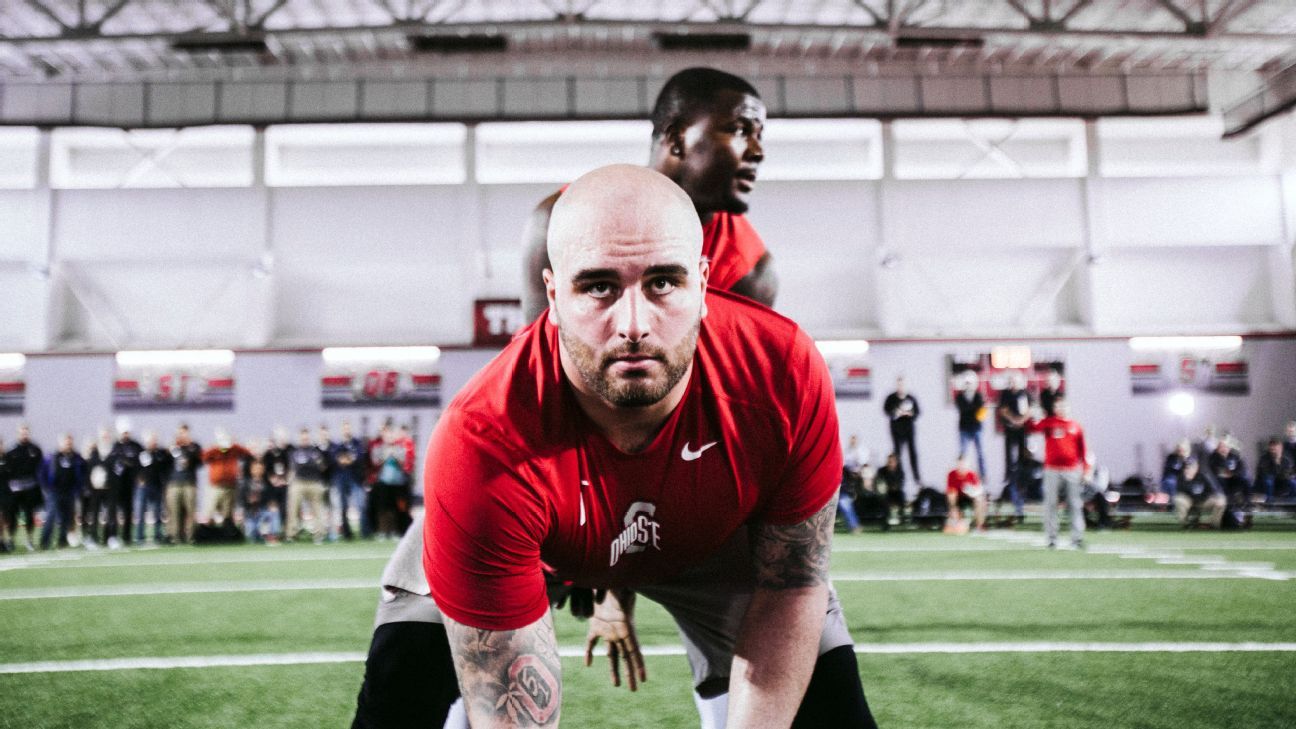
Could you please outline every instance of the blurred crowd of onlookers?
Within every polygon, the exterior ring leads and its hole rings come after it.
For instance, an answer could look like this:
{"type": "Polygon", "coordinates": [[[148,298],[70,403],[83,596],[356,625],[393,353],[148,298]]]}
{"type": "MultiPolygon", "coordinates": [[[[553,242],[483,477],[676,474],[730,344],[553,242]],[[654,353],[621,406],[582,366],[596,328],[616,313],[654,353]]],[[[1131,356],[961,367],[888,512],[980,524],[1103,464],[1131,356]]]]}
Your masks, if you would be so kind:
{"type": "Polygon", "coordinates": [[[952,378],[953,402],[958,412],[958,459],[940,486],[923,481],[919,467],[917,422],[922,412],[916,397],[908,391],[903,376],[882,404],[888,422],[892,447],[881,463],[870,462],[870,451],[853,434],[847,443],[839,512],[850,532],[861,530],[861,519],[879,520],[888,527],[928,513],[953,514],[970,509],[975,526],[983,527],[992,508],[996,516],[1008,504],[1012,509],[1011,521],[1024,521],[1026,501],[1050,501],[1045,486],[1048,471],[1079,471],[1082,504],[1098,526],[1110,524],[1121,493],[1133,489],[1138,508],[1173,509],[1182,525],[1204,524],[1219,527],[1228,515],[1240,526],[1257,506],[1296,507],[1296,421],[1287,422],[1283,435],[1267,438],[1251,470],[1239,440],[1211,425],[1197,441],[1183,440],[1166,456],[1159,480],[1149,481],[1135,474],[1116,484],[1083,441],[1083,431],[1071,418],[1061,373],[1050,370],[1032,387],[1024,371],[1009,372],[1005,388],[991,393],[972,371],[952,378]],[[986,457],[983,430],[990,421],[1003,439],[1004,479],[995,492],[986,481],[986,457]],[[1043,432],[1044,453],[1031,443],[1030,434],[1043,432]],[[1081,436],[1056,440],[1050,436],[1068,430],[1081,436]]]}
{"type": "Polygon", "coordinates": [[[1271,505],[1296,500],[1296,420],[1286,423],[1283,435],[1268,438],[1251,473],[1239,441],[1227,432],[1221,432],[1213,425],[1206,428],[1201,438],[1195,441],[1183,438],[1165,458],[1159,482],[1160,494],[1156,501],[1163,499],[1174,507],[1182,523],[1187,524],[1193,512],[1204,522],[1218,527],[1229,511],[1249,510],[1255,505],[1271,505]]]}
{"type": "Polygon", "coordinates": [[[384,421],[376,437],[363,437],[345,420],[335,438],[327,426],[300,429],[293,439],[287,429],[278,426],[269,438],[237,440],[219,427],[207,448],[197,443],[187,424],[180,424],[168,442],[148,431],[137,441],[127,420],[119,418],[115,432],[105,428],[78,448],[71,433],[65,433],[49,452],[33,441],[28,426],[19,426],[16,441],[7,448],[0,439],[0,551],[13,551],[20,532],[27,550],[81,545],[88,549],[121,547],[133,543],[173,544],[248,540],[271,543],[306,538],[316,541],[362,538],[394,539],[409,525],[414,488],[415,444],[408,426],[384,421]],[[206,505],[199,520],[199,503],[206,505]]]}

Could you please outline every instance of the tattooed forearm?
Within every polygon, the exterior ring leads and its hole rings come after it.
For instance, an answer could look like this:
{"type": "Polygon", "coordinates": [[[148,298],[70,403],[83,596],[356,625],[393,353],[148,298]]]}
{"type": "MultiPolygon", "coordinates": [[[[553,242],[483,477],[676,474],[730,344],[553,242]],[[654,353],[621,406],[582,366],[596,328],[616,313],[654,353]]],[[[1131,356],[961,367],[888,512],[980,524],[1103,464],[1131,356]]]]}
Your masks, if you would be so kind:
{"type": "Polygon", "coordinates": [[[837,501],[833,498],[819,512],[802,522],[790,525],[760,525],[753,530],[753,555],[758,588],[778,590],[818,586],[827,583],[831,548],[831,539],[837,501]]]}
{"type": "Polygon", "coordinates": [[[495,631],[472,628],[446,618],[446,628],[461,691],[472,727],[553,727],[558,725],[561,699],[561,668],[550,613],[539,621],[522,629],[510,631],[495,631]]]}

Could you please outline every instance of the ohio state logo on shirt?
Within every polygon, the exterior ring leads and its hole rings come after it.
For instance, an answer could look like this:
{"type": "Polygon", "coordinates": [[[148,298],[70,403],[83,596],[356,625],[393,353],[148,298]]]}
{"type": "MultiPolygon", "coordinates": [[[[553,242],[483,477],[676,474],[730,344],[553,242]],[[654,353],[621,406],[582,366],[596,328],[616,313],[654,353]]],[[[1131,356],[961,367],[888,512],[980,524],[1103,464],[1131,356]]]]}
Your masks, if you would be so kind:
{"type": "Polygon", "coordinates": [[[609,566],[615,566],[622,555],[643,552],[650,546],[659,551],[660,524],[655,518],[656,504],[638,501],[631,504],[624,518],[625,529],[611,542],[609,566]]]}

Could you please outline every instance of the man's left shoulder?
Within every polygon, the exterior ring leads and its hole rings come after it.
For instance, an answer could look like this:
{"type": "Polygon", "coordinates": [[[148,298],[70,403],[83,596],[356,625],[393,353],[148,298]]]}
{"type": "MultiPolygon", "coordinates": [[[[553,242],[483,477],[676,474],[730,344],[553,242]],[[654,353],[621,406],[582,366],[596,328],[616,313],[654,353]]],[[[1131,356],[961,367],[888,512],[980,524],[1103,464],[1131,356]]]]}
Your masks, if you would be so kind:
{"type": "Polygon", "coordinates": [[[812,339],[792,321],[759,304],[738,296],[717,292],[708,294],[708,316],[704,319],[698,347],[698,357],[702,376],[711,392],[721,399],[777,414],[777,419],[786,420],[810,400],[810,393],[823,391],[829,378],[823,359],[819,356],[812,339]]]}
{"type": "Polygon", "coordinates": [[[701,345],[712,353],[728,353],[753,365],[764,361],[770,364],[781,364],[791,357],[804,356],[806,349],[813,349],[813,341],[795,322],[767,307],[742,296],[719,290],[709,290],[707,294],[707,316],[703,319],[701,345]]]}

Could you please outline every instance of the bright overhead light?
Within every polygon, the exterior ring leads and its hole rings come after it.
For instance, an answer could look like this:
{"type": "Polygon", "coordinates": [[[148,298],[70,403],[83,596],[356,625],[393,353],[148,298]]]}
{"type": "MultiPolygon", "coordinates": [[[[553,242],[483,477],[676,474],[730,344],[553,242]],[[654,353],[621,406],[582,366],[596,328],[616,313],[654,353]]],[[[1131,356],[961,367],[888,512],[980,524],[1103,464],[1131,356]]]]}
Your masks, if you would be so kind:
{"type": "Polygon", "coordinates": [[[869,349],[869,343],[865,340],[826,340],[824,341],[816,341],[816,345],[823,356],[860,355],[867,353],[869,349]]]}
{"type": "Polygon", "coordinates": [[[204,366],[231,366],[236,356],[232,350],[154,350],[152,351],[121,351],[116,354],[116,361],[119,366],[126,367],[204,366]]]}
{"type": "Polygon", "coordinates": [[[1231,350],[1240,348],[1243,342],[1242,336],[1167,336],[1163,337],[1134,337],[1129,340],[1130,347],[1137,351],[1158,351],[1231,350]]]}
{"type": "Polygon", "coordinates": [[[21,369],[25,363],[25,355],[20,353],[0,353],[0,369],[5,370],[12,370],[21,369]]]}
{"type": "Polygon", "coordinates": [[[1184,392],[1176,392],[1169,397],[1167,405],[1171,413],[1181,418],[1185,418],[1191,415],[1195,409],[1195,399],[1190,393],[1184,392]]]}
{"type": "Polygon", "coordinates": [[[408,362],[437,360],[440,355],[440,348],[433,346],[411,346],[407,347],[348,347],[326,348],[322,351],[323,360],[329,364],[373,362],[408,362]]]}

